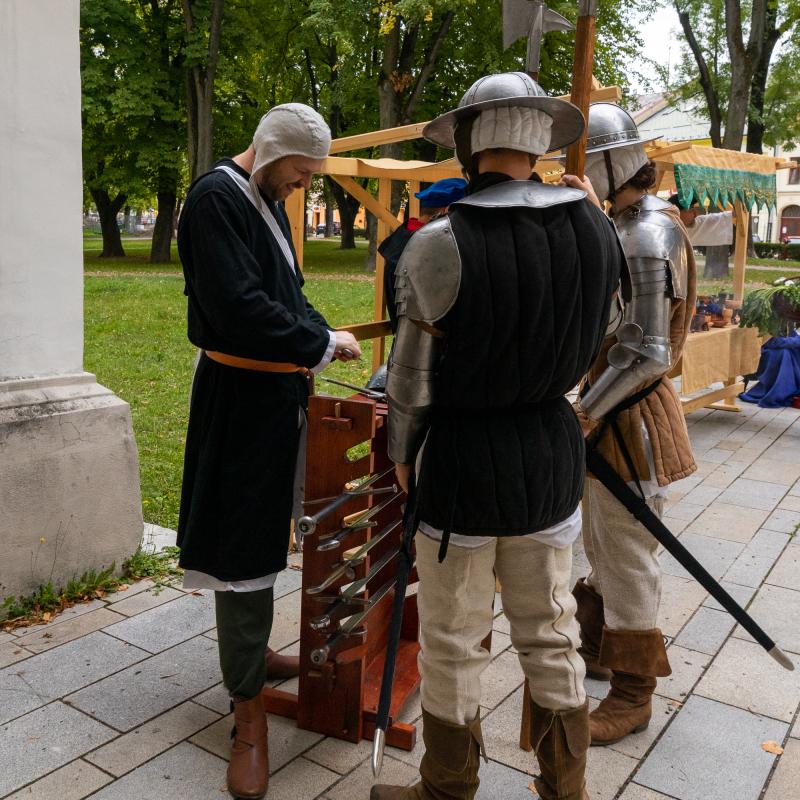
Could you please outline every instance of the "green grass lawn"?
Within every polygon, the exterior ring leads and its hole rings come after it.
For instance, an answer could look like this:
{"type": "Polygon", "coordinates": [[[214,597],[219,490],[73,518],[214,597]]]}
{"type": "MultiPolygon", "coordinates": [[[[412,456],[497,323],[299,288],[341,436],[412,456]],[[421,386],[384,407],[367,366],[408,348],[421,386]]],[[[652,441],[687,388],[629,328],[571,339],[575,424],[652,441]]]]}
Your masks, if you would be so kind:
{"type": "MultiPolygon", "coordinates": [[[[186,301],[181,277],[160,277],[143,275],[134,277],[87,277],[85,284],[85,368],[131,405],[134,431],[139,451],[144,518],[148,521],[173,529],[177,523],[184,440],[188,415],[188,395],[196,349],[186,339],[186,301]]],[[[310,280],[306,284],[307,295],[333,325],[367,321],[372,317],[373,286],[371,282],[348,280],[310,280]]],[[[349,365],[336,363],[325,374],[362,385],[370,375],[371,345],[367,342],[361,362],[349,365]]],[[[317,390],[335,394],[348,394],[347,390],[319,382],[317,390]]]]}
{"type": "MultiPolygon", "coordinates": [[[[102,240],[94,236],[84,236],[84,267],[86,271],[121,272],[153,272],[180,271],[181,267],[177,251],[177,246],[174,241],[171,248],[171,262],[159,264],[149,264],[151,240],[143,238],[122,241],[126,255],[122,258],[101,258],[102,240]]],[[[304,274],[364,274],[364,263],[367,252],[367,242],[363,239],[356,239],[356,250],[342,250],[338,239],[322,239],[310,238],[304,245],[304,274]]]]}

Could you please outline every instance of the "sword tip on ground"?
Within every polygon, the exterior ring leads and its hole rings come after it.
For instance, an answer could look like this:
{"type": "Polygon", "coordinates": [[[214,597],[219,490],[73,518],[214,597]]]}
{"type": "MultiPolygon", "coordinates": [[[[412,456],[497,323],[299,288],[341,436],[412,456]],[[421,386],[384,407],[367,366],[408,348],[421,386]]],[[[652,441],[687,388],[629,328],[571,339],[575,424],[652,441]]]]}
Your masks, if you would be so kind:
{"type": "Polygon", "coordinates": [[[376,728],[373,742],[372,761],[372,771],[375,778],[379,776],[382,767],[383,755],[385,743],[385,731],[379,728],[376,728]]]}
{"type": "Polygon", "coordinates": [[[794,671],[795,666],[791,659],[776,645],[767,651],[769,655],[777,661],[781,666],[790,671],[794,671]]]}

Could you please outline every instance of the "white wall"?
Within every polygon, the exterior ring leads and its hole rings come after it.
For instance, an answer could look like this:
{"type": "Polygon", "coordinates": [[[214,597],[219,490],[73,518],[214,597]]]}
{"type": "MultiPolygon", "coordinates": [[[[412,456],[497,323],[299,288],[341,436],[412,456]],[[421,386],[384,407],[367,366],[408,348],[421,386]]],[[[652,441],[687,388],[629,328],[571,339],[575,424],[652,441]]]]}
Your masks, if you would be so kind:
{"type": "Polygon", "coordinates": [[[82,199],[79,32],[79,0],[0,0],[0,8],[0,216],[0,379],[81,372],[83,356],[82,244],[81,219],[82,199]]]}

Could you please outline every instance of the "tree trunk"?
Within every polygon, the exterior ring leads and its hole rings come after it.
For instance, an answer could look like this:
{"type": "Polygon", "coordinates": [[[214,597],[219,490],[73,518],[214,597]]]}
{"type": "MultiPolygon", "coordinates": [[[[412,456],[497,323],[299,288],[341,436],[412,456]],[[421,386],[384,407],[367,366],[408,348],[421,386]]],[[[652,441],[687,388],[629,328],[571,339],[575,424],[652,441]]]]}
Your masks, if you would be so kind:
{"type": "Polygon", "coordinates": [[[345,192],[339,184],[326,177],[325,184],[330,187],[330,192],[334,199],[339,210],[340,220],[340,232],[341,238],[340,249],[355,249],[354,230],[355,219],[360,205],[359,201],[345,192]]]}
{"type": "MultiPolygon", "coordinates": [[[[213,162],[213,147],[214,129],[212,112],[215,90],[215,80],[219,56],[224,0],[212,0],[211,10],[208,27],[208,43],[204,63],[188,67],[186,77],[186,94],[189,162],[190,177],[192,181],[209,170],[213,162]]],[[[187,32],[190,38],[196,37],[196,26],[194,0],[183,0],[184,19],[187,32]]]]}
{"type": "Polygon", "coordinates": [[[177,202],[176,189],[168,189],[157,192],[158,211],[154,228],[151,246],[150,263],[154,264],[171,263],[171,245],[174,219],[177,202]]]}
{"type": "Polygon", "coordinates": [[[704,279],[725,279],[729,277],[729,259],[730,245],[720,245],[706,247],[706,261],[703,275],[704,279]]]}
{"type": "Polygon", "coordinates": [[[112,201],[106,189],[89,189],[97,208],[101,227],[103,242],[103,249],[100,258],[124,257],[125,253],[122,245],[120,232],[117,222],[117,215],[128,197],[120,192],[112,201]]]}

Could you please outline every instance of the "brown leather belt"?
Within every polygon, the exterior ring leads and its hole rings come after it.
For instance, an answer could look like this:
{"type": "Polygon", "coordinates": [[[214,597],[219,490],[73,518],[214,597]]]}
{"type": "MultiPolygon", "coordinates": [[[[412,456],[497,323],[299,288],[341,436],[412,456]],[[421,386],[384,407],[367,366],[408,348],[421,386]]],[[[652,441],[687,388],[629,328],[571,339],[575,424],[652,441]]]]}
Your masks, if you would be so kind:
{"type": "Polygon", "coordinates": [[[234,356],[215,351],[204,350],[205,354],[212,360],[227,366],[238,368],[264,372],[279,373],[300,373],[304,375],[310,375],[310,369],[288,362],[275,362],[234,356]]]}

